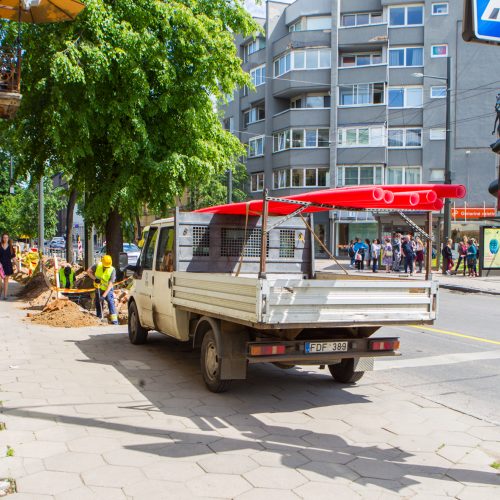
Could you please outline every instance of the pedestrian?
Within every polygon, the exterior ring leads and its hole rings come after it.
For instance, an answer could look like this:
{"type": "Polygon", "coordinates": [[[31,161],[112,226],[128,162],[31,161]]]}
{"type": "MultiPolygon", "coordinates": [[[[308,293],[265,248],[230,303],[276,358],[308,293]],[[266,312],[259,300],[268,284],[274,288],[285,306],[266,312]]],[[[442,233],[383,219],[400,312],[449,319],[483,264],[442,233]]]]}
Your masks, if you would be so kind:
{"type": "Polygon", "coordinates": [[[115,306],[114,295],[114,283],[116,280],[116,271],[112,264],[112,259],[110,255],[104,255],[100,263],[91,267],[87,271],[88,276],[94,280],[94,286],[96,289],[95,299],[96,313],[97,317],[102,318],[102,300],[107,302],[112,324],[117,325],[118,323],[118,319],[115,306]]]}
{"type": "Polygon", "coordinates": [[[418,269],[417,273],[422,273],[423,270],[424,260],[425,247],[420,237],[417,236],[415,239],[416,260],[416,264],[418,269]]]}
{"type": "Polygon", "coordinates": [[[348,255],[350,259],[350,264],[349,266],[350,268],[354,268],[355,262],[355,256],[356,254],[354,250],[354,240],[351,240],[349,244],[348,251],[348,255]]]}
{"type": "Polygon", "coordinates": [[[0,242],[0,278],[2,282],[2,286],[0,292],[0,296],[4,301],[8,300],[8,288],[10,276],[14,275],[14,267],[17,267],[16,255],[12,241],[7,233],[3,233],[0,242]]]}
{"type": "Polygon", "coordinates": [[[457,264],[455,268],[454,274],[457,274],[459,269],[463,260],[463,274],[465,277],[468,264],[467,258],[468,252],[468,240],[467,236],[464,236],[458,247],[458,259],[457,264]]]}
{"type": "Polygon", "coordinates": [[[369,239],[365,239],[364,241],[366,248],[365,252],[366,266],[369,269],[371,266],[372,261],[371,250],[371,242],[369,239]]]}
{"type": "Polygon", "coordinates": [[[380,240],[378,239],[374,239],[371,246],[372,269],[373,273],[377,273],[378,271],[378,266],[381,249],[380,240]]]}
{"type": "Polygon", "coordinates": [[[395,272],[399,272],[400,270],[402,256],[401,253],[401,234],[399,233],[395,233],[392,241],[393,257],[393,271],[395,272]]]}
{"type": "Polygon", "coordinates": [[[386,271],[386,273],[389,273],[393,263],[393,248],[391,242],[391,238],[387,237],[386,236],[384,245],[382,249],[382,253],[383,257],[382,259],[382,263],[385,267],[386,271]]]}
{"type": "Polygon", "coordinates": [[[410,236],[404,236],[403,242],[401,246],[402,251],[402,255],[404,258],[404,273],[410,273],[410,276],[413,276],[413,270],[415,257],[415,253],[413,249],[413,246],[411,242],[410,236]]]}
{"type": "Polygon", "coordinates": [[[442,251],[443,263],[443,274],[448,275],[450,275],[453,268],[453,264],[452,245],[453,242],[452,239],[448,239],[446,245],[443,247],[442,251]]]}
{"type": "Polygon", "coordinates": [[[365,253],[367,249],[365,243],[361,242],[359,237],[355,238],[355,243],[353,248],[355,253],[355,261],[356,269],[359,271],[364,270],[364,265],[365,253]]]}
{"type": "Polygon", "coordinates": [[[469,273],[469,277],[478,277],[477,268],[477,260],[478,250],[473,240],[472,239],[468,241],[466,259],[467,257],[467,265],[469,273]]]}

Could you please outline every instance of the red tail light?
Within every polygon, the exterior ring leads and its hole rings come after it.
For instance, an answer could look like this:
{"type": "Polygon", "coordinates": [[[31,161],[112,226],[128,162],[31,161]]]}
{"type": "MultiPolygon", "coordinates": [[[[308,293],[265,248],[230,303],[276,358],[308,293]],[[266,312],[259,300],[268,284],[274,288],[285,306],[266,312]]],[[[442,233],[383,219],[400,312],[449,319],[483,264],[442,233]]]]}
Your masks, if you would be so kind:
{"type": "Polygon", "coordinates": [[[369,350],[374,351],[385,351],[398,350],[400,346],[400,341],[398,340],[383,340],[379,341],[375,340],[370,342],[369,346],[369,350]]]}
{"type": "Polygon", "coordinates": [[[250,345],[250,356],[258,356],[279,355],[285,353],[285,345],[250,345]]]}

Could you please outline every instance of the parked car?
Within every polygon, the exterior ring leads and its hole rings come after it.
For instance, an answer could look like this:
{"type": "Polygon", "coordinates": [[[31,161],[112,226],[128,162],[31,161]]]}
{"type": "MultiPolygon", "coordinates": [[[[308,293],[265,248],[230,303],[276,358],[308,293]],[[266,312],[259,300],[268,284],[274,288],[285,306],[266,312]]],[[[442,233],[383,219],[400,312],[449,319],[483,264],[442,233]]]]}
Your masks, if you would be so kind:
{"type": "Polygon", "coordinates": [[[53,237],[49,244],[49,248],[52,250],[61,249],[65,249],[66,244],[65,239],[64,237],[53,237]]]}
{"type": "MultiPolygon", "coordinates": [[[[138,246],[133,243],[123,243],[123,252],[127,253],[128,259],[128,265],[136,265],[140,254],[140,250],[138,246]]],[[[106,253],[106,247],[105,245],[95,253],[96,260],[100,260],[106,253]]]]}

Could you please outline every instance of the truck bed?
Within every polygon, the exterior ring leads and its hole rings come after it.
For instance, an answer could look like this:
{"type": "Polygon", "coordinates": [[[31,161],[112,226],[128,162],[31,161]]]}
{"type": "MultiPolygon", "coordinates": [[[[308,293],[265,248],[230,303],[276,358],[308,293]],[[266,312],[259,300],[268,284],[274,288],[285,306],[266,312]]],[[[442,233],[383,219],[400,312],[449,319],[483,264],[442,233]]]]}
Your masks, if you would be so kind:
{"type": "Polygon", "coordinates": [[[322,275],[320,279],[302,279],[299,275],[281,276],[272,276],[262,279],[254,277],[236,277],[232,275],[184,272],[174,272],[172,280],[173,305],[185,310],[263,329],[320,328],[328,327],[379,326],[394,324],[421,324],[430,323],[436,318],[437,282],[421,280],[398,278],[385,279],[356,276],[322,275]]]}

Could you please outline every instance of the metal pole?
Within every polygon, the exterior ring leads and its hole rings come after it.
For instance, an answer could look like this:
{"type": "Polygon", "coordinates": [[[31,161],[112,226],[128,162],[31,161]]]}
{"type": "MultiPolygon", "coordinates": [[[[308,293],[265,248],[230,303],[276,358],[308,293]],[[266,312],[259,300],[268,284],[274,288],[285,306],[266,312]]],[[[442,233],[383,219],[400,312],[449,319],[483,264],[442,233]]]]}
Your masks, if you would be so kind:
{"type": "MultiPolygon", "coordinates": [[[[451,159],[451,90],[451,59],[448,55],[447,60],[447,71],[446,84],[447,88],[446,103],[446,133],[445,156],[445,184],[451,184],[451,167],[450,163],[451,159]]],[[[450,198],[445,198],[444,209],[444,241],[451,236],[451,202],[450,198]]]]}
{"type": "Polygon", "coordinates": [[[13,176],[14,178],[13,171],[13,159],[11,154],[10,159],[9,179],[9,192],[11,195],[15,194],[14,185],[14,181],[13,176]]]}
{"type": "Polygon", "coordinates": [[[263,210],[262,214],[261,237],[261,246],[260,267],[259,278],[265,278],[266,276],[267,237],[268,208],[268,201],[267,199],[268,195],[268,191],[266,188],[263,193],[263,210]]]}
{"type": "Polygon", "coordinates": [[[231,169],[227,169],[227,178],[228,176],[227,183],[227,204],[231,204],[233,200],[233,173],[231,169]]]}
{"type": "Polygon", "coordinates": [[[44,223],[45,225],[44,216],[44,186],[43,188],[44,179],[45,178],[41,177],[39,182],[38,191],[38,244],[39,252],[43,254],[44,250],[44,223]]]}
{"type": "Polygon", "coordinates": [[[432,234],[433,216],[432,211],[429,211],[427,215],[427,225],[426,232],[431,237],[427,240],[426,259],[426,280],[430,280],[432,269],[432,234]]]}

